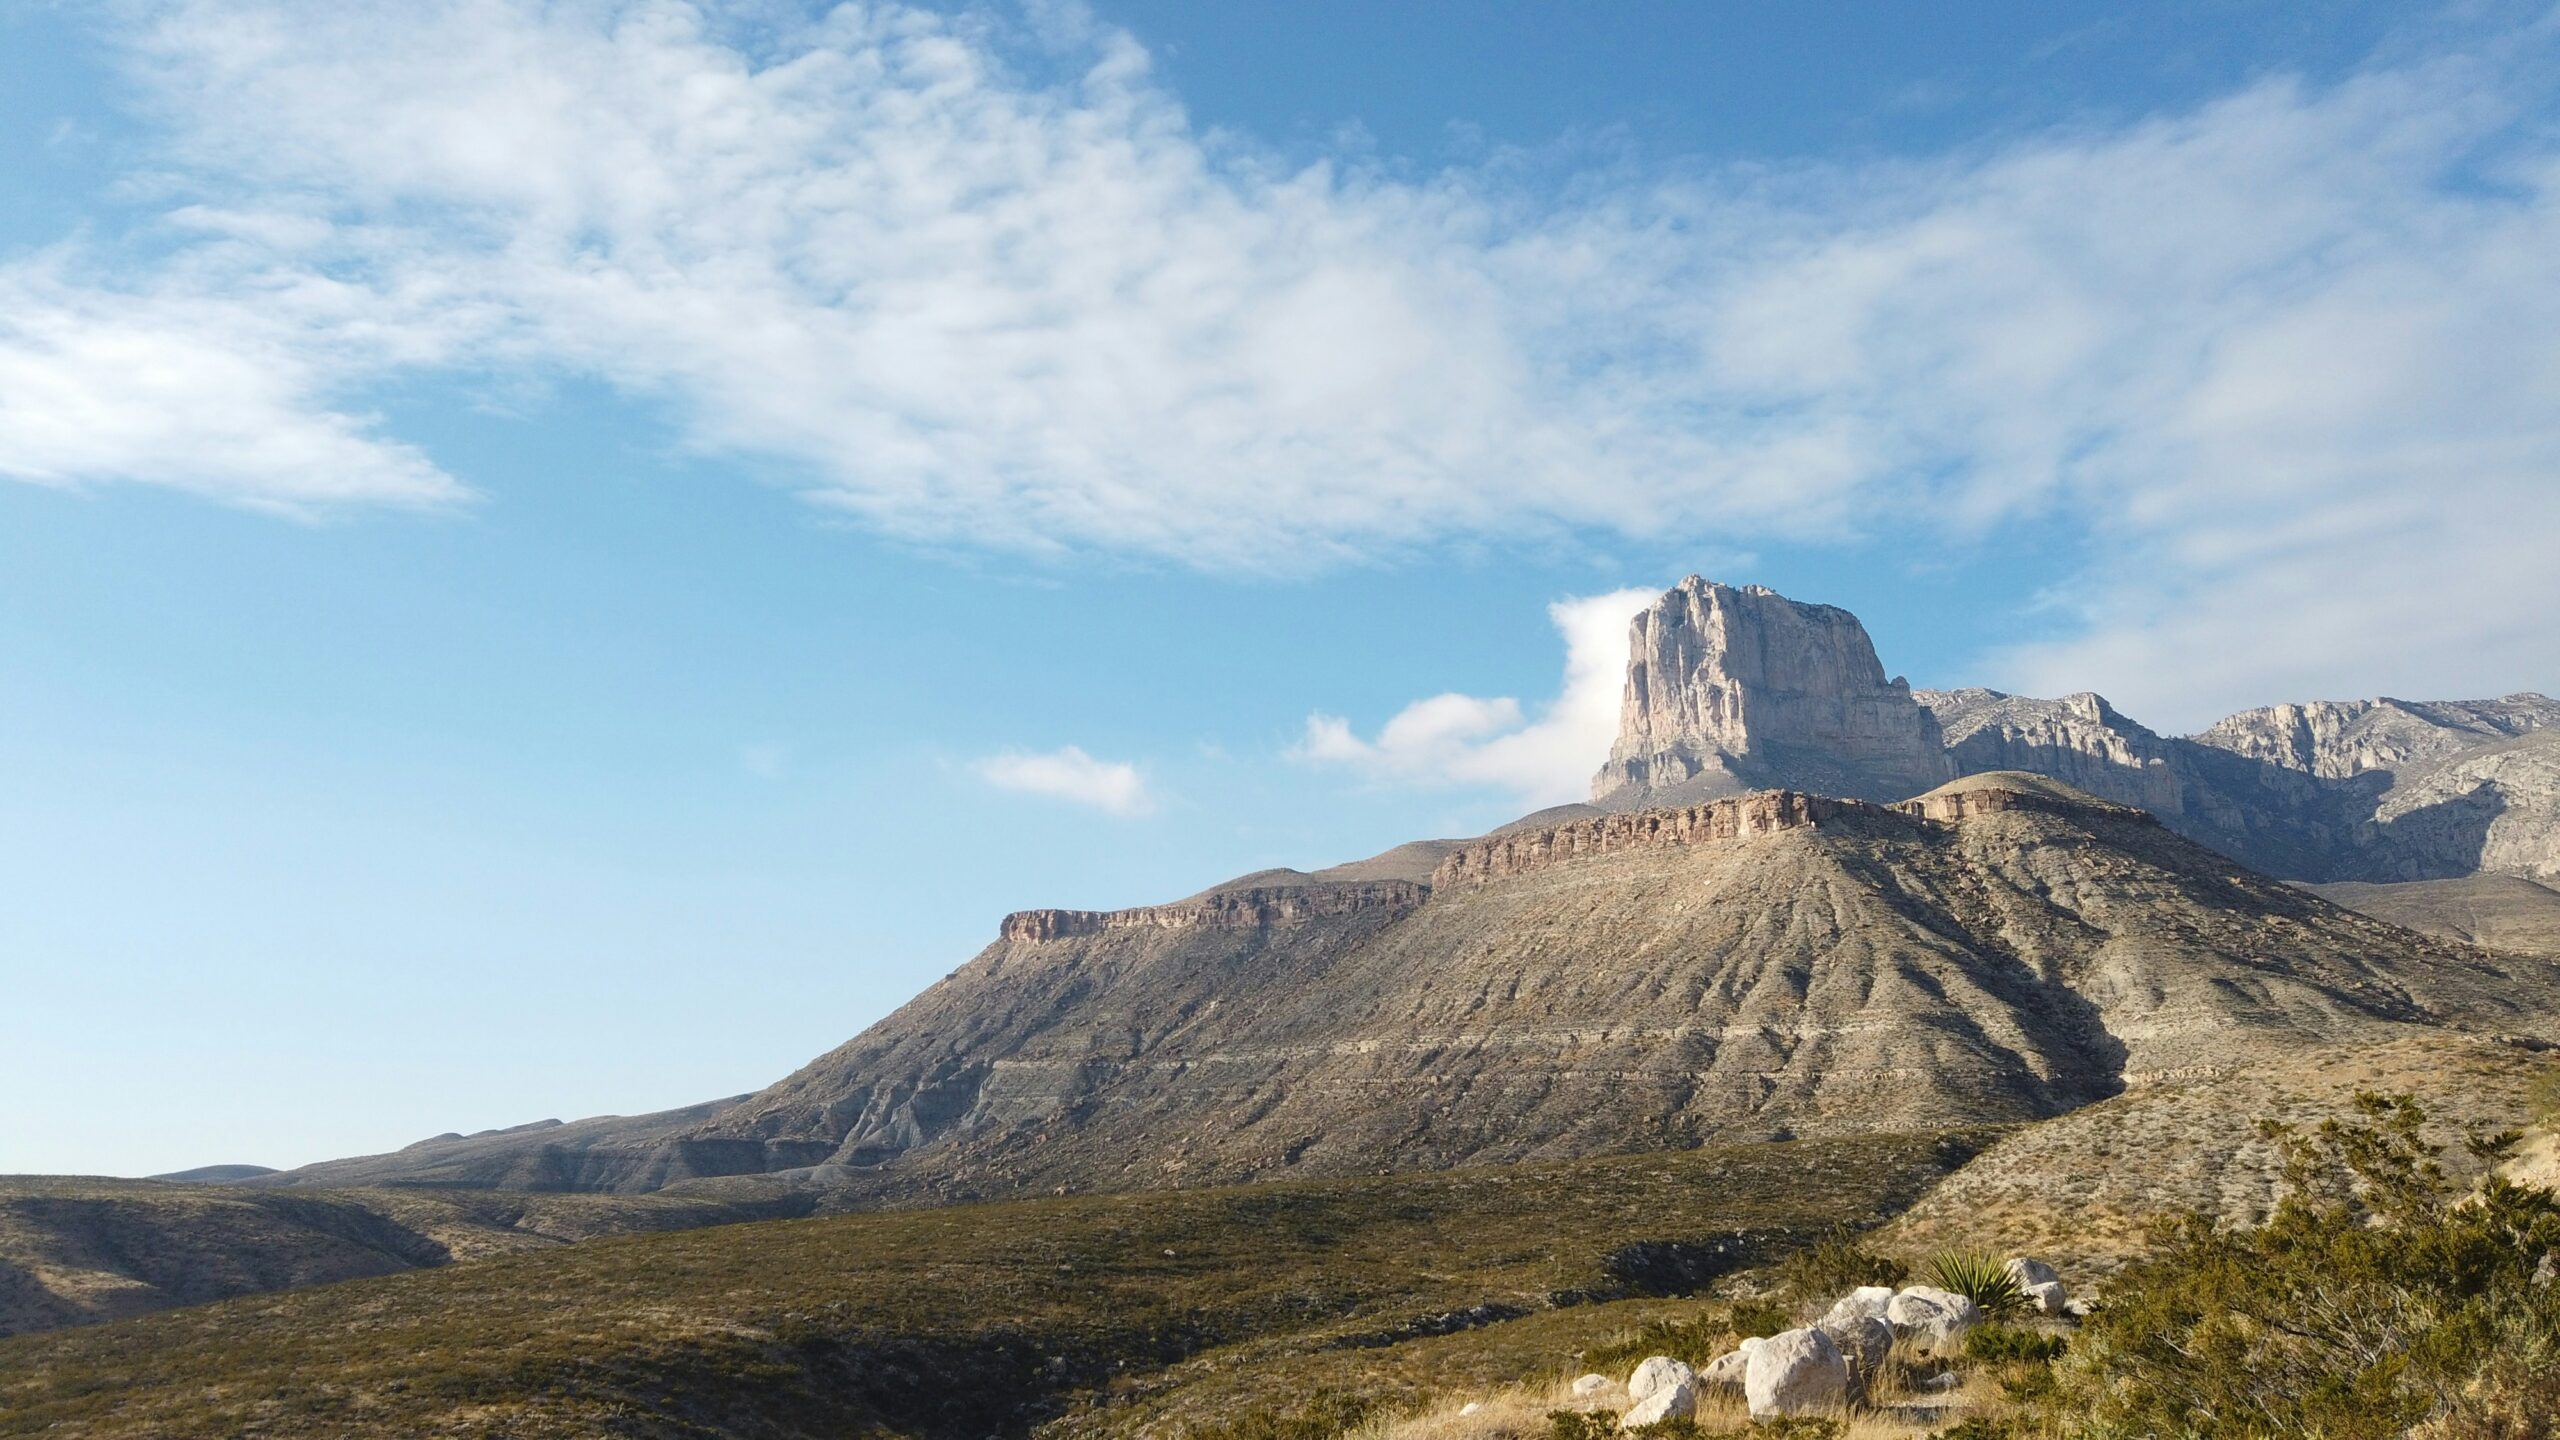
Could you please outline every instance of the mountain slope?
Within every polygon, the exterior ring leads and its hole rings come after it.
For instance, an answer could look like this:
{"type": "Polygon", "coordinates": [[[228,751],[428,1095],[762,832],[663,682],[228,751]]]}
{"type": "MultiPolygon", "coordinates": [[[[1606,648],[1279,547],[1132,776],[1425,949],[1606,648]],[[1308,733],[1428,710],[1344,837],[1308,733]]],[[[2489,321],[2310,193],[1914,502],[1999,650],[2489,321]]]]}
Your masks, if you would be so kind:
{"type": "Polygon", "coordinates": [[[2560,891],[2513,875],[2485,874],[2460,878],[2381,884],[2348,882],[2307,887],[2335,903],[2410,929],[2485,947],[2560,959],[2560,891]]]}
{"type": "Polygon", "coordinates": [[[79,1177],[0,1177],[0,1335],[97,1322],[236,1296],[386,1274],[619,1233],[685,1228],[805,1212],[806,1197],[774,1196],[752,1204],[656,1197],[538,1196],[477,1192],[246,1190],[235,1184],[195,1184],[79,1177]]]}
{"type": "MultiPolygon", "coordinates": [[[[1210,892],[1180,904],[1114,913],[1033,911],[1009,917],[996,944],[899,1012],[777,1085],[688,1125],[548,1157],[532,1146],[440,1180],[570,1174],[597,1188],[650,1190],[674,1175],[785,1173],[851,1201],[941,1199],[1546,1159],[1789,1135],[1831,1135],[2049,1117],[2170,1076],[2256,1064],[2274,1054],[2425,1033],[2550,1033],[2560,1026],[2560,969],[2426,938],[2252,874],[2135,812],[2038,777],[1993,775],[1956,782],[1896,808],[1777,791],[1687,808],[1585,817],[1489,837],[1449,850],[1425,887],[1406,880],[1321,881],[1210,892]]],[[[417,1169],[391,1157],[334,1165],[332,1174],[394,1180],[417,1169]]]]}

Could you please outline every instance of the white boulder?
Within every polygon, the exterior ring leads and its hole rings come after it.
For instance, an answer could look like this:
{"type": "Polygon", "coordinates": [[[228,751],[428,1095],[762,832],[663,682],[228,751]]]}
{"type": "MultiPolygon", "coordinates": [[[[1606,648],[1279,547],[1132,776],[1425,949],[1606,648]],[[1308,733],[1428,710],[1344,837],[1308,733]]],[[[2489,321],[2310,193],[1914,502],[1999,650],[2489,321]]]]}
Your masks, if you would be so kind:
{"type": "Polygon", "coordinates": [[[2021,1291],[2041,1316],[2059,1317],[2068,1314],[2069,1298],[2064,1286],[2056,1280],[2025,1285],[2021,1291]]]}
{"type": "Polygon", "coordinates": [[[1849,1364],[1830,1336],[1811,1327],[1779,1333],[1749,1352],[1744,1388],[1748,1410],[1754,1419],[1825,1413],[1838,1410],[1848,1402],[1849,1364]]]}
{"type": "Polygon", "coordinates": [[[1887,1306],[1896,1292],[1889,1286],[1860,1286],[1835,1302],[1818,1323],[1826,1326],[1861,1318],[1885,1319],[1887,1306]]]}
{"type": "Polygon", "coordinates": [[[1631,1401],[1643,1402],[1658,1392],[1675,1384],[1695,1386],[1696,1370],[1684,1362],[1669,1357],[1653,1356],[1638,1364],[1627,1383],[1627,1390],[1631,1401]]]}
{"type": "Polygon", "coordinates": [[[1982,1321],[1981,1311],[1969,1298],[1931,1286],[1912,1286],[1897,1293],[1888,1304],[1885,1317],[1898,1339],[1923,1350],[1942,1354],[1960,1345],[1965,1334],[1982,1321]]]}
{"type": "Polygon", "coordinates": [[[1571,1393],[1577,1397],[1588,1397],[1605,1391],[1612,1383],[1606,1376],[1596,1373],[1587,1373],[1575,1379],[1571,1385],[1571,1393]]]}
{"type": "Polygon", "coordinates": [[[2043,1262],[2028,1257],[2011,1257],[2005,1263],[2005,1270],[2022,1292],[2036,1285],[2060,1282],[2060,1276],[2053,1268],[2043,1262]]]}
{"type": "Polygon", "coordinates": [[[1832,1340],[1848,1363],[1852,1392],[1863,1393],[1891,1351],[1896,1336],[1889,1324],[1881,1319],[1862,1316],[1839,1322],[1827,1321],[1815,1327],[1832,1340]]]}
{"type": "Polygon", "coordinates": [[[1715,1359],[1698,1371],[1697,1383],[1702,1391],[1711,1390],[1738,1392],[1742,1389],[1749,1359],[1749,1349],[1737,1349],[1715,1359]]]}
{"type": "Polygon", "coordinates": [[[1692,1417],[1695,1413],[1697,1391],[1691,1380],[1683,1378],[1657,1388],[1623,1413],[1620,1422],[1620,1428],[1630,1430],[1659,1423],[1667,1419],[1692,1417]]]}

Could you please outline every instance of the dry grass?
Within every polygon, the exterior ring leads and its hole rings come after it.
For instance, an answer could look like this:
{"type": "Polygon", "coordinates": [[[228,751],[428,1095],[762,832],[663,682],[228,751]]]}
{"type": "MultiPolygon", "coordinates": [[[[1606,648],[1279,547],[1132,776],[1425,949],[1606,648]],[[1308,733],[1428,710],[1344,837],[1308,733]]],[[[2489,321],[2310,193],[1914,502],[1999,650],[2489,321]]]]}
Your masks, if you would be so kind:
{"type": "MultiPolygon", "coordinates": [[[[1553,1412],[1614,1413],[1628,1405],[1624,1373],[1607,1372],[1611,1386],[1591,1396],[1576,1396],[1571,1379],[1584,1371],[1577,1365],[1566,1372],[1508,1385],[1456,1386],[1417,1403],[1378,1412],[1345,1432],[1341,1440],[1547,1440],[1553,1412]]],[[[1829,1416],[1841,1425],[1839,1440],[1914,1440],[1972,1416],[2002,1417],[2016,1409],[1990,1371],[1913,1353],[1898,1345],[1880,1371],[1872,1402],[1829,1416]],[[1927,1391],[1918,1382],[1951,1369],[1964,1374],[1964,1383],[1953,1391],[1927,1391]]],[[[1695,1421],[1708,1434],[1747,1429],[1751,1421],[1740,1395],[1719,1391],[1701,1396],[1695,1421]]],[[[1622,1331],[1597,1342],[1606,1345],[1636,1332],[1622,1331]]]]}

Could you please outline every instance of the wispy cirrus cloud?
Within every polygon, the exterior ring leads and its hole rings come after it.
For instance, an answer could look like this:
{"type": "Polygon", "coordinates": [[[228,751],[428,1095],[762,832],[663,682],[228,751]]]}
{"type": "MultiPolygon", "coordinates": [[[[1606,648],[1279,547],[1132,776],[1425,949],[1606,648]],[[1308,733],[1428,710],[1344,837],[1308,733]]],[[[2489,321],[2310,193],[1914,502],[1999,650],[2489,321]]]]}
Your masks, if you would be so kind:
{"type": "Polygon", "coordinates": [[[972,768],[985,782],[1000,790],[1061,800],[1125,819],[1154,814],[1157,805],[1142,772],[1133,763],[1099,760],[1075,745],[1044,753],[1008,752],[979,760],[972,768]]]}
{"type": "MultiPolygon", "coordinates": [[[[1913,546],[1981,547],[2021,518],[2059,524],[2091,557],[2065,602],[2075,635],[1991,657],[1988,678],[2037,690],[2098,686],[2163,725],[2277,694],[2453,690],[2560,671],[2553,627],[2515,623],[2560,604],[2541,541],[2560,528],[2560,152],[2551,137],[2553,26],[2314,87],[2277,76],[2196,110],[2012,139],[1927,161],[1590,174],[1559,188],[1506,161],[1410,179],[1343,158],[1301,167],[1192,125],[1133,40],[1069,7],[1037,7],[1022,21],[854,3],[807,22],[661,0],[459,0],[421,5],[175,0],[112,12],[135,81],[166,142],[152,183],[172,195],[168,257],[122,270],[77,244],[0,267],[0,472],[57,484],[133,479],[303,513],[343,503],[451,504],[467,486],[362,410],[367,385],[414,375],[530,371],[598,377],[665,409],[703,451],[781,460],[810,499],[895,535],[1021,551],[1112,550],[1211,568],[1300,569],[1460,540],[1592,529],[1665,540],[1889,538],[1913,546]]],[[[1448,706],[1427,749],[1500,732],[1507,717],[1448,706]]]]}

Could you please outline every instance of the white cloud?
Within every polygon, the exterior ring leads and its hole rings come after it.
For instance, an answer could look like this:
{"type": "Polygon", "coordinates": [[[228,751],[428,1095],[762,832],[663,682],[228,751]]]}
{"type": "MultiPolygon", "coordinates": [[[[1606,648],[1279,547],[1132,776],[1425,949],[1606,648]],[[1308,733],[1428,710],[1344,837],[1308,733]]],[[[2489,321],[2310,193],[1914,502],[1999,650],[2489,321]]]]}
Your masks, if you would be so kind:
{"type": "MultiPolygon", "coordinates": [[[[1928,161],[1703,171],[1651,182],[1611,169],[1547,190],[1504,163],[1408,180],[1347,158],[1300,168],[1191,124],[1130,40],[1067,8],[1037,6],[1026,23],[853,3],[812,22],[745,20],[672,0],[452,0],[439,4],[168,0],[123,36],[167,152],[137,184],[169,198],[160,259],[86,289],[63,278],[129,252],[88,240],[0,274],[0,472],[54,484],[129,478],[300,512],[343,502],[451,503],[464,487],[359,411],[368,386],[420,374],[584,374],[665,407],[704,451],[778,459],[814,500],[899,536],[1025,551],[1105,549],[1214,568],[1294,569],[1456,540],[1596,527],[1667,543],[1877,537],[1996,560],[2014,525],[2052,527],[2091,557],[2068,596],[2078,635],[1994,657],[1987,679],[2041,691],[2096,686],[2162,725],[2279,695],[2465,692],[2560,674],[2559,587],[2547,554],[2560,497],[2560,149],[2551,136],[2551,25],[2316,89],[2278,76],[2191,112],[2021,137],[1928,161]]],[[[1502,717],[1455,703],[1416,717],[1405,753],[1475,753],[1499,743],[1502,717]]]]}
{"type": "Polygon", "coordinates": [[[438,507],[465,500],[470,492],[413,447],[378,435],[366,420],[332,410],[329,347],[315,342],[310,314],[330,299],[309,287],[285,285],[264,296],[203,296],[176,290],[122,294],[67,282],[53,256],[0,267],[0,475],[55,486],[109,476],[169,486],[282,513],[305,515],[352,502],[438,507]]]}
{"type": "Polygon", "coordinates": [[[1073,745],[1045,753],[1009,752],[979,760],[973,767],[983,780],[999,789],[1059,799],[1125,818],[1152,814],[1157,806],[1140,771],[1131,763],[1099,760],[1073,745]]]}
{"type": "Polygon", "coordinates": [[[1618,730],[1631,619],[1660,594],[1655,590],[1627,589],[1551,603],[1548,614],[1566,642],[1565,670],[1558,694],[1529,723],[1515,698],[1486,699],[1451,693],[1415,701],[1391,718],[1371,741],[1359,738],[1345,718],[1321,713],[1311,715],[1292,757],[1308,762],[1347,765],[1381,781],[1435,786],[1480,785],[1508,790],[1529,810],[1583,799],[1618,730]]]}

